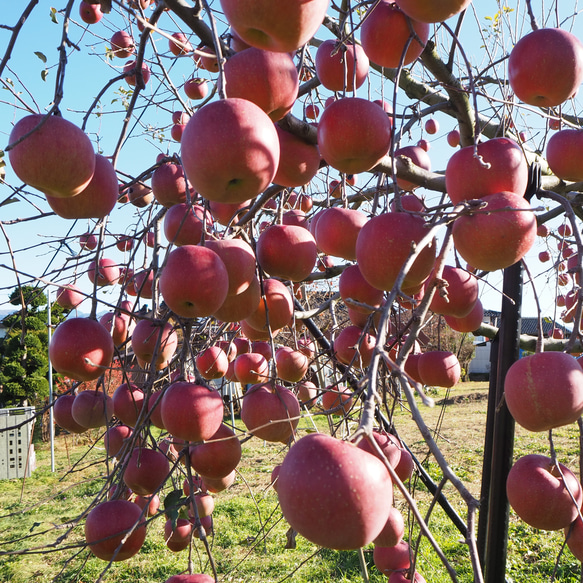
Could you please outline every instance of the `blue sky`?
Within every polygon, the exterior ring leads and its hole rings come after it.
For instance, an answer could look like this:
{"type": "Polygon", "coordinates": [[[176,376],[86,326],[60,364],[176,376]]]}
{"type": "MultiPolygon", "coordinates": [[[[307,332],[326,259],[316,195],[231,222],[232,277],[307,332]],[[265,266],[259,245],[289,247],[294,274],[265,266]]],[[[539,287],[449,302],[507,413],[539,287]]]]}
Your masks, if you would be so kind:
{"type": "MultiPolygon", "coordinates": [[[[68,282],[74,277],[76,264],[79,282],[87,292],[90,288],[84,269],[89,255],[79,256],[78,235],[94,227],[91,221],[74,222],[52,217],[4,227],[15,252],[18,270],[36,276],[43,275],[52,282],[68,282]],[[70,266],[62,277],[53,271],[65,264],[70,266]],[[66,235],[68,244],[61,248],[56,241],[66,235]]],[[[64,97],[60,107],[63,116],[80,125],[85,111],[107,81],[118,74],[127,60],[106,59],[106,47],[113,32],[121,28],[130,30],[120,13],[111,14],[90,27],[80,26],[77,2],[73,8],[69,37],[79,49],[69,48],[64,97]]],[[[67,3],[41,0],[20,35],[2,79],[12,83],[23,100],[37,111],[45,111],[52,101],[63,18],[57,11],[57,25],[51,21],[51,6],[59,11],[67,3]],[[40,74],[47,70],[45,82],[40,74]]],[[[179,145],[168,138],[172,111],[180,107],[173,97],[159,82],[160,68],[153,62],[154,77],[141,96],[131,124],[131,134],[121,151],[117,169],[134,176],[152,164],[159,153],[179,152],[179,145]]],[[[125,112],[122,106],[128,87],[123,80],[109,88],[87,126],[87,131],[97,148],[107,156],[114,150],[119,134],[119,128],[125,112]]],[[[468,13],[460,38],[470,60],[475,67],[483,67],[489,60],[479,28],[490,36],[495,25],[496,2],[474,2],[476,12],[468,13]]],[[[175,85],[179,86],[197,70],[191,57],[173,58],[168,51],[168,41],[155,32],[152,38],[175,85]]],[[[43,196],[30,189],[17,203],[0,207],[0,217],[5,221],[27,217],[49,210],[43,196]]],[[[12,124],[25,114],[14,95],[4,88],[0,93],[0,149],[7,144],[12,124]]],[[[453,125],[448,116],[436,114],[442,128],[436,137],[423,135],[433,144],[430,153],[434,170],[443,170],[453,150],[446,144],[445,135],[453,125]]],[[[131,204],[116,207],[107,226],[111,234],[129,233],[144,226],[131,204]]],[[[499,57],[512,46],[512,41],[528,30],[528,21],[510,12],[510,27],[501,26],[500,40],[505,44],[496,48],[499,57]]],[[[540,148],[545,121],[516,109],[516,120],[532,126],[528,147],[540,148]]],[[[482,286],[485,307],[499,309],[501,273],[490,275],[488,286],[482,286]]],[[[544,315],[553,315],[554,282],[545,285],[545,276],[538,276],[537,283],[544,315]]],[[[563,25],[583,39],[583,27],[580,21],[566,18],[573,13],[575,1],[561,2],[559,18],[563,25]]],[[[358,91],[359,97],[378,96],[383,90],[388,100],[394,87],[388,81],[382,90],[378,80],[371,75],[371,81],[358,91]]],[[[15,283],[14,274],[0,266],[0,305],[15,283]]],[[[3,23],[14,24],[25,4],[12,2],[3,7],[3,23]]],[[[532,271],[539,272],[541,267],[535,258],[547,243],[538,240],[527,258],[532,271]]],[[[181,22],[164,13],[159,26],[168,33],[179,31],[181,22]]],[[[539,2],[533,2],[539,21],[554,26],[557,15],[552,11],[544,14],[539,2]]],[[[536,311],[531,290],[527,286],[524,315],[535,315],[536,311]]],[[[5,238],[0,236],[0,264],[11,266],[5,238]]],[[[404,139],[403,144],[415,143],[423,134],[419,123],[404,139]]],[[[107,302],[116,303],[119,293],[119,288],[99,292],[107,302]]],[[[4,54],[9,32],[0,28],[0,54],[4,54]]],[[[7,179],[9,184],[19,185],[8,164],[7,179]]],[[[0,202],[12,193],[6,186],[0,186],[0,202]]],[[[214,81],[217,76],[198,70],[197,75],[214,81]]],[[[150,250],[139,253],[139,260],[148,263],[150,250]]],[[[106,255],[122,260],[124,255],[112,249],[106,255]]],[[[399,109],[411,102],[399,93],[399,109]]],[[[303,104],[299,100],[293,112],[301,117],[303,104]]],[[[579,104],[565,105],[565,113],[573,113],[579,104]]],[[[323,181],[315,181],[315,187],[322,193],[325,187],[323,181]]],[[[330,35],[321,27],[317,37],[325,38],[330,35]]],[[[145,58],[152,59],[154,50],[148,46],[145,58]]],[[[437,40],[447,37],[443,30],[437,30],[437,40]]],[[[360,185],[371,177],[360,176],[360,185]]],[[[412,69],[415,75],[421,74],[418,66],[412,69]]],[[[436,200],[435,194],[427,193],[430,200],[436,200]]],[[[322,100],[327,97],[326,90],[321,90],[322,100]]],[[[114,238],[109,236],[106,243],[113,244],[114,238]]]]}

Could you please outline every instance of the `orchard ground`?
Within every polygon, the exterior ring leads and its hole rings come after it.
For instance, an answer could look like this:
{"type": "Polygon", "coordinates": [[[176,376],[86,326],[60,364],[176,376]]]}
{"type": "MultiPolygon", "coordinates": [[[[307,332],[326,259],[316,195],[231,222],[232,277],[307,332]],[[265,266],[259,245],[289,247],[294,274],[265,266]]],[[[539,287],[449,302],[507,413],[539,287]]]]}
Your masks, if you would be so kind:
{"type": "MultiPolygon", "coordinates": [[[[84,549],[82,522],[74,528],[59,550],[48,547],[36,553],[27,538],[35,534],[35,546],[50,544],[69,530],[102,488],[106,470],[104,451],[99,429],[80,435],[59,435],[56,441],[56,473],[50,473],[50,445],[39,440],[35,443],[37,468],[29,479],[0,482],[0,553],[29,548],[26,554],[0,554],[0,580],[15,583],[74,583],[96,580],[107,565],[84,549]]],[[[286,447],[252,438],[243,444],[243,457],[235,484],[227,490],[215,495],[214,536],[209,538],[220,581],[253,581],[276,582],[288,579],[296,582],[327,581],[363,581],[357,552],[321,549],[297,535],[295,549],[286,548],[288,526],[279,511],[276,494],[270,486],[271,470],[283,458],[286,447]]],[[[455,472],[463,479],[474,496],[479,497],[482,468],[483,439],[487,405],[487,383],[468,382],[459,384],[453,389],[430,389],[427,394],[436,401],[435,408],[421,408],[425,419],[455,472]]],[[[551,533],[530,528],[512,514],[509,535],[508,581],[549,582],[556,567],[555,581],[580,582],[580,565],[566,548],[557,561],[563,542],[562,533],[551,533]]],[[[143,549],[130,560],[113,565],[104,580],[121,582],[157,583],[188,568],[189,550],[174,554],[166,548],[163,538],[164,515],[153,517],[143,549]]],[[[463,539],[441,509],[436,507],[428,521],[434,535],[458,573],[460,581],[469,583],[473,578],[463,539]]],[[[403,438],[434,480],[438,483],[442,477],[438,466],[429,455],[408,412],[404,408],[394,414],[403,438]]],[[[422,539],[416,567],[430,583],[451,581],[427,540],[422,539]]],[[[554,444],[558,456],[568,464],[575,464],[579,454],[578,428],[574,425],[554,431],[554,444]]],[[[536,434],[517,428],[515,457],[528,453],[546,453],[548,449],[547,433],[536,434]]],[[[408,485],[425,517],[433,498],[415,475],[408,485]]],[[[200,541],[196,540],[190,557],[195,571],[212,572],[200,541]]],[[[312,420],[304,416],[299,426],[300,435],[317,428],[326,432],[329,423],[325,416],[312,415],[312,420]]],[[[371,544],[363,552],[370,582],[386,581],[373,564],[371,544]]],[[[452,505],[464,517],[464,505],[454,488],[447,484],[444,491],[452,505]]],[[[405,534],[413,545],[418,541],[418,528],[414,526],[405,534]]],[[[397,493],[396,505],[409,517],[403,497],[397,493]]],[[[245,430],[237,418],[237,429],[245,430]]]]}

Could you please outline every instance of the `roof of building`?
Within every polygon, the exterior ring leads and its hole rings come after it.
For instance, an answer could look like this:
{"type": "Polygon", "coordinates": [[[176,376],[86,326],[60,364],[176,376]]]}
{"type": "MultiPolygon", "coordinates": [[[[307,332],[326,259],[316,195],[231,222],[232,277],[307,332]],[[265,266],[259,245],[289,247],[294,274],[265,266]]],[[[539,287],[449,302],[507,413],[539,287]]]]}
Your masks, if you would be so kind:
{"type": "MultiPolygon", "coordinates": [[[[570,335],[571,331],[560,323],[548,317],[542,317],[543,336],[548,337],[551,335],[554,328],[560,329],[566,338],[570,335]]],[[[536,336],[538,335],[539,320],[535,317],[521,317],[521,334],[536,336]]],[[[493,310],[484,310],[483,322],[499,328],[501,323],[501,313],[493,310]]]]}

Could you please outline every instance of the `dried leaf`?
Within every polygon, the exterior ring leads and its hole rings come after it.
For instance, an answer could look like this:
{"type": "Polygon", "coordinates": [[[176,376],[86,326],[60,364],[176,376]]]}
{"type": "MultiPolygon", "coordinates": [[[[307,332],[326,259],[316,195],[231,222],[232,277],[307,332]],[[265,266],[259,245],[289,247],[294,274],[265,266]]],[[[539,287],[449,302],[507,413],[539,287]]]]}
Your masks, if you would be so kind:
{"type": "Polygon", "coordinates": [[[44,63],[48,62],[47,61],[47,58],[43,53],[39,51],[35,51],[34,54],[44,63]]]}

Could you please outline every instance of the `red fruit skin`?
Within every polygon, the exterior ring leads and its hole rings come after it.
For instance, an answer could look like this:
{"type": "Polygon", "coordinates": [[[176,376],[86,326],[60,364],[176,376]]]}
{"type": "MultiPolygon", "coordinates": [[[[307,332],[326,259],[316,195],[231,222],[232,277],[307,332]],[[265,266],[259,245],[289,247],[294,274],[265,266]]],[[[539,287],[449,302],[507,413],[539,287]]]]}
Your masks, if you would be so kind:
{"type": "Polygon", "coordinates": [[[310,541],[327,548],[343,550],[356,549],[367,545],[381,532],[389,516],[392,503],[392,483],[387,470],[379,460],[350,443],[341,441],[324,434],[315,433],[304,436],[293,445],[284,459],[279,474],[277,491],[283,515],[293,528],[310,541]],[[346,529],[347,519],[351,527],[346,529]]]}
{"type": "Polygon", "coordinates": [[[547,160],[550,168],[557,177],[567,181],[579,181],[583,180],[583,157],[581,153],[583,145],[583,131],[574,129],[563,129],[552,135],[547,144],[546,151],[547,160]]]}
{"type": "Polygon", "coordinates": [[[124,443],[132,434],[132,428],[126,425],[117,425],[109,428],[104,435],[104,443],[107,454],[110,457],[117,457],[117,455],[124,447],[124,443]]]}
{"type": "Polygon", "coordinates": [[[479,328],[483,321],[483,312],[484,314],[483,306],[480,300],[478,298],[471,312],[466,316],[461,318],[457,318],[453,316],[444,316],[444,318],[449,327],[459,332],[465,332],[463,333],[473,332],[479,328]]]}
{"type": "Polygon", "coordinates": [[[335,339],[334,344],[335,353],[339,361],[346,364],[352,363],[355,367],[365,368],[370,364],[376,342],[375,337],[365,332],[357,326],[346,326],[335,339]]]}
{"type": "Polygon", "coordinates": [[[583,80],[583,45],[576,36],[565,30],[554,28],[540,28],[522,37],[516,44],[510,54],[508,64],[508,80],[517,97],[525,103],[538,107],[553,107],[559,105],[574,95],[583,80]]]}
{"type": "MultiPolygon", "coordinates": [[[[391,466],[395,468],[398,464],[401,457],[401,446],[397,438],[390,434],[375,430],[372,435],[391,466]]],[[[358,442],[358,447],[371,454],[381,459],[380,457],[367,438],[363,438],[358,442]]]]}
{"type": "Polygon", "coordinates": [[[112,398],[106,395],[101,389],[89,390],[80,391],[76,396],[71,407],[71,415],[76,423],[87,428],[94,428],[106,426],[113,415],[113,405],[112,398]]]}
{"type": "Polygon", "coordinates": [[[477,151],[479,158],[475,157],[474,146],[468,146],[459,150],[451,156],[446,168],[446,188],[451,201],[456,204],[466,200],[483,197],[505,191],[510,192],[523,197],[528,183],[528,166],[521,148],[514,141],[507,138],[495,138],[477,145],[477,151]]]}
{"type": "Polygon", "coordinates": [[[215,579],[205,574],[182,574],[180,575],[174,575],[167,579],[165,583],[215,583],[215,579]]]}
{"type": "Polygon", "coordinates": [[[318,148],[315,144],[309,143],[291,133],[284,130],[277,125],[275,125],[280,145],[280,158],[277,170],[273,180],[274,183],[289,187],[297,187],[302,186],[310,182],[317,173],[320,166],[320,156],[318,148]]]}
{"type": "Polygon", "coordinates": [[[436,289],[429,308],[436,313],[446,315],[462,318],[468,315],[472,310],[478,299],[478,280],[474,275],[462,269],[450,266],[445,266],[443,270],[442,277],[448,284],[445,289],[447,296],[441,296],[439,287],[436,289]]]}
{"type": "Polygon", "coordinates": [[[165,428],[176,437],[189,441],[197,442],[211,439],[221,425],[223,417],[223,402],[219,393],[197,384],[188,382],[175,382],[165,391],[161,404],[161,415],[165,428]]]}
{"type": "Polygon", "coordinates": [[[256,261],[255,255],[251,246],[242,239],[234,238],[236,239],[228,239],[210,240],[206,241],[205,245],[217,253],[227,268],[229,280],[228,296],[236,295],[241,293],[247,289],[255,279],[256,261]]]}
{"type": "MultiPolygon", "coordinates": [[[[267,332],[267,316],[272,330],[279,330],[290,323],[293,317],[293,301],[287,287],[281,282],[275,279],[266,279],[263,283],[263,288],[265,297],[265,301],[262,298],[255,312],[243,321],[258,332],[267,332]],[[266,301],[267,304],[268,316],[265,308],[266,301]]],[[[267,340],[268,338],[251,338],[254,340],[267,340]]],[[[246,336],[249,337],[249,333],[245,332],[246,336]]]]}
{"type": "Polygon", "coordinates": [[[558,352],[543,352],[523,357],[514,363],[507,372],[504,384],[505,400],[509,410],[518,424],[530,431],[539,432],[566,425],[576,422],[583,412],[583,370],[577,360],[569,354],[558,352]]]}
{"type": "Polygon", "coordinates": [[[359,234],[362,228],[367,222],[367,217],[363,212],[352,209],[345,209],[337,207],[331,207],[318,214],[317,224],[313,228],[313,233],[319,249],[324,253],[352,261],[356,259],[356,242],[359,234]]]}
{"type": "Polygon", "coordinates": [[[201,241],[203,233],[203,221],[206,225],[207,232],[212,227],[213,221],[212,216],[206,212],[204,208],[198,205],[194,205],[190,206],[185,203],[180,203],[170,207],[166,213],[164,220],[164,233],[167,240],[177,246],[188,245],[198,245],[201,241]]]}
{"type": "Polygon", "coordinates": [[[217,346],[211,346],[198,355],[195,360],[197,369],[203,378],[210,380],[224,377],[228,368],[229,362],[226,354],[223,349],[217,346]]]}
{"type": "Polygon", "coordinates": [[[150,364],[154,359],[154,354],[156,351],[156,365],[161,366],[168,362],[175,352],[177,344],[177,336],[171,324],[167,322],[164,324],[158,321],[141,320],[136,324],[132,337],[131,344],[135,355],[140,359],[150,364]]]}
{"type": "Polygon", "coordinates": [[[418,21],[428,23],[435,23],[444,21],[461,12],[469,6],[471,0],[441,0],[438,2],[427,2],[424,0],[395,0],[400,9],[411,18],[418,21]]]}
{"type": "Polygon", "coordinates": [[[238,465],[241,459],[242,451],[240,442],[233,431],[226,425],[222,424],[212,438],[201,444],[190,447],[190,462],[192,467],[197,473],[211,479],[221,479],[227,477],[238,465]]]}
{"type": "Polygon", "coordinates": [[[294,350],[290,347],[284,346],[276,350],[275,359],[278,378],[291,383],[298,383],[304,376],[308,369],[309,361],[305,354],[299,351],[294,350]]]}
{"type": "MultiPolygon", "coordinates": [[[[431,170],[431,161],[429,156],[425,150],[419,146],[411,145],[413,146],[407,146],[400,148],[395,151],[395,157],[402,156],[410,159],[416,166],[427,171],[431,170]]],[[[397,184],[402,190],[412,191],[418,187],[418,185],[402,178],[397,177],[397,184]]]]}
{"type": "Polygon", "coordinates": [[[390,512],[389,517],[385,526],[381,532],[373,542],[375,546],[384,547],[389,547],[398,545],[404,537],[404,520],[402,514],[397,508],[393,507],[390,512]]]}
{"type": "Polygon", "coordinates": [[[241,406],[241,419],[251,434],[259,438],[271,442],[287,443],[298,425],[300,412],[300,406],[296,396],[288,389],[281,386],[266,383],[252,386],[245,394],[241,406]]]}
{"type": "Polygon", "coordinates": [[[382,573],[389,576],[396,571],[409,569],[410,565],[410,549],[409,545],[406,541],[402,541],[395,545],[387,547],[375,546],[373,553],[373,560],[377,568],[382,573]]]}
{"type": "Polygon", "coordinates": [[[423,353],[419,358],[418,363],[418,372],[424,384],[432,386],[451,387],[455,386],[459,382],[461,375],[461,369],[460,364],[455,354],[447,351],[432,351],[423,353]]]}
{"type": "Polygon", "coordinates": [[[160,451],[147,448],[137,447],[132,452],[124,473],[123,478],[126,485],[134,492],[139,495],[145,496],[155,494],[162,486],[169,475],[170,467],[168,458],[160,451]]]}
{"type": "Polygon", "coordinates": [[[316,73],[323,86],[332,91],[353,91],[355,87],[354,78],[355,62],[356,60],[356,88],[362,86],[368,76],[369,60],[361,46],[349,43],[341,47],[333,40],[327,39],[318,48],[315,59],[316,73]]]}
{"type": "MultiPolygon", "coordinates": [[[[377,216],[369,220],[360,231],[356,244],[356,259],[363,277],[375,288],[387,291],[391,290],[404,263],[409,258],[412,243],[419,243],[428,231],[422,218],[406,213],[389,212],[377,216]]],[[[408,290],[422,284],[431,272],[435,261],[435,242],[423,248],[403,281],[402,289],[408,290]]]]}
{"type": "Polygon", "coordinates": [[[525,522],[534,528],[545,530],[558,530],[570,525],[578,517],[578,508],[581,504],[583,497],[581,486],[573,473],[565,465],[560,464],[561,471],[565,477],[566,482],[577,503],[574,504],[563,480],[560,476],[557,468],[553,466],[551,459],[545,456],[536,454],[528,454],[518,459],[511,468],[507,479],[506,490],[509,503],[519,517],[525,522]]]}
{"type": "Polygon", "coordinates": [[[126,560],[135,555],[140,549],[145,539],[146,533],[146,525],[141,517],[142,509],[134,503],[126,500],[111,500],[100,504],[93,508],[87,517],[85,525],[85,538],[93,554],[104,561],[121,561],[126,560]],[[115,552],[129,530],[137,524],[137,526],[115,556],[115,552]]]}
{"type": "Polygon", "coordinates": [[[71,318],[59,324],[53,334],[49,348],[49,357],[55,370],[68,377],[80,381],[90,381],[99,378],[110,364],[113,358],[114,350],[113,340],[105,328],[94,320],[86,318],[71,318]]]}
{"type": "Polygon", "coordinates": [[[143,406],[144,400],[144,392],[134,384],[122,383],[115,391],[112,397],[114,412],[120,421],[128,426],[135,427],[138,418],[143,406]]]}
{"type": "Polygon", "coordinates": [[[69,394],[65,394],[58,397],[53,407],[54,420],[56,424],[72,433],[82,433],[88,429],[84,426],[75,421],[71,411],[73,403],[75,399],[75,395],[69,394]]]}
{"type": "Polygon", "coordinates": [[[568,547],[573,554],[579,561],[583,561],[583,522],[578,516],[573,523],[569,527],[565,527],[564,531],[567,544],[568,547]]]}
{"type": "Polygon", "coordinates": [[[488,206],[472,215],[460,216],[453,224],[453,238],[456,249],[464,260],[476,268],[487,271],[494,271],[508,267],[518,261],[530,250],[536,238],[536,219],[533,213],[527,211],[532,207],[523,197],[509,192],[500,192],[482,198],[488,206]],[[509,209],[499,212],[490,212],[501,209],[509,209]]]}

